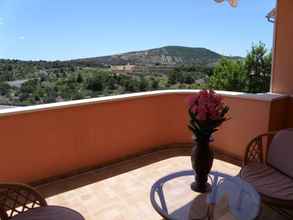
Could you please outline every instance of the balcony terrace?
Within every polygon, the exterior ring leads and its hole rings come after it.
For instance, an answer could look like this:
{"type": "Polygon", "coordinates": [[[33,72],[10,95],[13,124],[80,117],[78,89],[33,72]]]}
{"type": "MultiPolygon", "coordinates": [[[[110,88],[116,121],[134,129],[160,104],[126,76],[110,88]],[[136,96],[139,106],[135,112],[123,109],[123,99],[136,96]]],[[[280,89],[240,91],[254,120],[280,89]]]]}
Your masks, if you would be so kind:
{"type": "MultiPolygon", "coordinates": [[[[184,151],[177,149],[175,150],[165,150],[155,153],[148,154],[110,167],[99,170],[95,170],[60,181],[55,182],[40,186],[38,189],[47,196],[49,204],[55,204],[73,208],[83,214],[84,217],[89,220],[94,219],[149,219],[161,219],[161,217],[155,212],[151,206],[149,199],[150,188],[155,181],[161,177],[173,172],[191,168],[190,163],[190,158],[185,156],[178,156],[166,159],[168,157],[178,154],[185,153],[184,151]],[[78,188],[72,189],[73,186],[78,188]],[[153,161],[158,160],[158,162],[153,161]],[[148,163],[152,164],[146,165],[148,163]],[[118,173],[122,174],[116,175],[118,173]]],[[[217,160],[214,165],[218,170],[225,171],[231,174],[237,174],[239,167],[217,160]]],[[[185,197],[174,199],[174,206],[180,202],[190,202],[185,200],[190,198],[187,193],[185,197]]]]}
{"type": "MultiPolygon", "coordinates": [[[[174,156],[188,153],[179,149],[163,150],[159,152],[149,154],[99,170],[93,170],[89,172],[62,180],[39,186],[37,189],[47,196],[47,200],[49,204],[69,207],[79,212],[88,220],[104,219],[119,220],[134,220],[141,219],[150,220],[163,219],[153,209],[149,200],[150,189],[153,183],[158,179],[170,173],[187,169],[191,169],[190,161],[190,157],[184,156],[174,156]],[[165,158],[173,156],[167,159],[165,158]],[[158,162],[153,161],[158,160],[158,162]]],[[[170,192],[172,198],[170,198],[172,202],[169,206],[175,211],[180,211],[182,204],[186,204],[190,203],[195,195],[189,193],[184,188],[174,191],[171,182],[166,186],[165,190],[170,192]]],[[[213,170],[220,171],[232,175],[237,175],[240,169],[239,166],[219,160],[215,160],[213,170]]],[[[282,217],[272,210],[267,209],[266,216],[266,220],[275,219],[282,219],[282,217]]],[[[189,184],[187,180],[178,180],[183,187],[189,184]]]]}
{"type": "MultiPolygon", "coordinates": [[[[135,155],[155,150],[162,147],[167,148],[174,145],[192,145],[191,134],[186,127],[188,120],[186,99],[194,90],[163,91],[139,93],[135,94],[76,101],[0,110],[0,129],[3,136],[1,141],[3,146],[10,146],[3,149],[3,155],[13,155],[13,157],[2,157],[2,163],[9,164],[9,168],[0,166],[1,179],[22,182],[36,182],[86,170],[135,155]]],[[[254,135],[285,127],[285,119],[276,115],[287,106],[288,96],[273,94],[250,95],[233,92],[218,92],[224,96],[224,100],[231,108],[230,115],[233,119],[224,124],[216,135],[214,145],[216,149],[235,159],[241,160],[248,142],[254,135]]]]}
{"type": "MultiPolygon", "coordinates": [[[[171,90],[165,91],[149,92],[43,105],[0,110],[0,130],[2,135],[1,142],[3,146],[10,146],[2,149],[3,155],[14,155],[2,157],[1,163],[6,165],[0,167],[1,180],[30,183],[37,187],[47,198],[49,204],[62,205],[75,209],[84,215],[88,219],[143,219],[161,219],[151,207],[149,199],[149,193],[151,185],[162,176],[176,171],[190,169],[190,150],[192,145],[191,134],[186,127],[188,116],[186,112],[186,98],[195,91],[189,90],[171,90]]],[[[231,108],[230,116],[233,118],[223,125],[215,137],[213,144],[218,160],[215,161],[213,169],[232,175],[237,175],[246,145],[251,138],[258,134],[273,130],[277,130],[286,126],[285,115],[276,117],[288,104],[290,99],[287,95],[269,94],[251,95],[233,92],[225,92],[217,91],[224,96],[224,100],[231,108]]],[[[181,198],[177,198],[174,207],[181,198]]],[[[184,195],[182,199],[191,198],[184,195]]]]}
{"type": "MultiPolygon", "coordinates": [[[[181,155],[190,154],[190,149],[185,147],[173,147],[175,148],[161,150],[143,155],[99,169],[96,169],[80,174],[38,185],[37,189],[46,197],[49,204],[69,207],[79,212],[88,220],[102,219],[123,220],[132,220],[143,219],[150,220],[163,219],[153,209],[149,200],[149,196],[151,185],[158,179],[170,173],[187,169],[191,169],[190,157],[181,155]]],[[[217,159],[214,162],[213,170],[222,172],[231,175],[237,175],[240,169],[238,165],[232,163],[239,163],[234,160],[227,162],[228,158],[223,155],[216,155],[223,160],[217,159]]],[[[192,200],[194,196],[186,192],[173,191],[171,183],[165,190],[169,189],[172,196],[173,203],[171,205],[174,211],[180,210],[182,204],[189,204],[192,200]],[[178,193],[181,193],[182,197],[178,197],[178,193]]],[[[275,219],[287,219],[268,207],[265,207],[266,211],[261,218],[266,220],[275,219]]],[[[181,184],[189,185],[181,180],[181,184]]]]}
{"type": "MultiPolygon", "coordinates": [[[[1,156],[0,181],[21,182],[32,184],[45,195],[50,204],[62,205],[75,209],[84,215],[88,220],[95,219],[161,219],[150,206],[149,195],[151,184],[159,178],[167,174],[180,170],[190,169],[189,157],[192,144],[191,134],[186,127],[188,120],[185,100],[194,90],[171,90],[132,94],[35,106],[6,109],[0,109],[1,156]]],[[[276,10],[272,76],[271,93],[265,94],[249,94],[217,91],[224,97],[224,102],[231,107],[230,115],[232,119],[225,123],[216,134],[212,146],[215,150],[217,159],[214,164],[213,169],[236,176],[247,144],[252,138],[259,134],[284,128],[293,127],[293,77],[292,72],[293,48],[292,13],[293,5],[291,0],[278,0],[276,10]]],[[[268,212],[264,219],[282,219],[277,214],[268,212]]],[[[176,202],[184,198],[188,204],[189,196],[177,197],[172,205],[177,206],[176,202]]]]}

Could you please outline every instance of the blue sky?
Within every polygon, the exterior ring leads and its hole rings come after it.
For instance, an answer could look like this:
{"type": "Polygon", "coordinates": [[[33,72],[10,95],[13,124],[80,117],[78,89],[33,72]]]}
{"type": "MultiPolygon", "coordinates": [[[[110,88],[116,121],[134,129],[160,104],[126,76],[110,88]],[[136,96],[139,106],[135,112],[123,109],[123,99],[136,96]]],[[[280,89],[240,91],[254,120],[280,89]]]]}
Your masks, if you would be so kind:
{"type": "Polygon", "coordinates": [[[177,45],[195,47],[205,47],[226,55],[239,55],[244,56],[254,42],[262,41],[270,48],[272,44],[273,32],[273,24],[267,22],[265,16],[275,5],[275,0],[240,0],[238,8],[233,8],[226,4],[218,4],[211,0],[0,0],[0,58],[15,58],[29,60],[37,60],[41,59],[52,60],[99,56],[137,50],[154,48],[169,45],[177,45]]]}

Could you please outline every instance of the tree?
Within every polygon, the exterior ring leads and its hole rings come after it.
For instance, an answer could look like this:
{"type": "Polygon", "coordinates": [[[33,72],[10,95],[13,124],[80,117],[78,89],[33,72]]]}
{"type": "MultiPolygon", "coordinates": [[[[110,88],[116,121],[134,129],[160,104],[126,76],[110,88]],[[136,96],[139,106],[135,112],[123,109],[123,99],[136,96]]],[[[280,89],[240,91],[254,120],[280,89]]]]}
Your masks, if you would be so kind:
{"type": "Polygon", "coordinates": [[[115,90],[117,88],[116,83],[116,79],[114,75],[110,75],[107,80],[107,86],[109,90],[115,90]]]}
{"type": "Polygon", "coordinates": [[[151,89],[155,90],[159,89],[159,81],[157,79],[153,78],[151,80],[151,89]]]}
{"type": "Polygon", "coordinates": [[[11,87],[10,85],[4,82],[0,82],[0,95],[3,96],[7,96],[12,88],[11,87]]]}
{"type": "Polygon", "coordinates": [[[177,83],[184,83],[184,76],[182,72],[181,72],[179,68],[176,68],[176,69],[168,73],[168,83],[171,85],[173,85],[177,83]]]}
{"type": "MultiPolygon", "coordinates": [[[[83,97],[79,94],[83,94],[81,92],[84,87],[83,88],[83,84],[79,84],[76,80],[76,77],[74,76],[68,76],[68,78],[63,78],[59,80],[58,81],[57,83],[53,81],[52,80],[50,84],[46,85],[49,86],[46,91],[49,92],[50,90],[51,94],[50,97],[47,98],[51,98],[50,99],[55,96],[55,99],[59,96],[65,99],[66,100],[71,100],[76,99],[77,95],[79,97],[83,97]],[[51,88],[58,91],[55,93],[51,92],[52,90],[51,88]],[[54,85],[49,85],[52,83],[54,85]]],[[[85,96],[84,94],[83,99],[85,96]]]]}
{"type": "Polygon", "coordinates": [[[271,69],[272,57],[272,53],[267,51],[265,44],[264,44],[260,42],[256,45],[253,45],[251,50],[247,55],[245,59],[245,68],[247,72],[248,76],[248,91],[254,93],[264,92],[268,92],[270,88],[271,69]]]}
{"type": "Polygon", "coordinates": [[[168,84],[173,85],[177,83],[177,73],[174,71],[172,71],[168,73],[168,84]]]}
{"type": "Polygon", "coordinates": [[[192,84],[196,81],[195,80],[192,73],[188,72],[184,74],[184,83],[188,84],[192,84]]]}
{"type": "Polygon", "coordinates": [[[246,91],[247,87],[247,71],[246,73],[244,62],[239,60],[235,61],[236,60],[227,59],[223,59],[215,66],[213,75],[209,78],[209,80],[208,84],[210,88],[215,89],[221,90],[236,91],[246,91]]]}
{"type": "Polygon", "coordinates": [[[125,91],[130,92],[135,92],[139,91],[139,86],[140,86],[138,81],[134,79],[129,78],[126,82],[125,80],[125,91]]]}
{"type": "Polygon", "coordinates": [[[76,80],[78,84],[79,83],[82,83],[83,82],[83,78],[81,74],[79,73],[76,80]]]}
{"type": "Polygon", "coordinates": [[[95,76],[90,78],[89,77],[88,82],[87,89],[94,91],[102,91],[104,88],[104,81],[102,76],[98,75],[95,76]]]}
{"type": "Polygon", "coordinates": [[[140,91],[144,91],[148,90],[149,86],[149,82],[144,78],[146,77],[141,77],[139,83],[139,89],[140,91]]]}
{"type": "Polygon", "coordinates": [[[36,89],[39,85],[40,84],[40,80],[36,79],[31,80],[27,81],[21,85],[20,92],[21,93],[25,95],[32,94],[36,89]]]}
{"type": "Polygon", "coordinates": [[[69,70],[71,72],[75,72],[76,68],[72,65],[70,65],[69,70]]]}
{"type": "Polygon", "coordinates": [[[236,61],[225,59],[220,61],[220,63],[216,65],[213,74],[209,79],[209,85],[211,88],[224,90],[239,91],[255,93],[268,92],[270,87],[271,67],[272,57],[272,53],[268,52],[264,44],[260,42],[256,45],[253,45],[251,49],[243,61],[240,60],[236,61]]]}
{"type": "Polygon", "coordinates": [[[213,67],[208,67],[204,65],[190,65],[186,66],[183,66],[177,67],[172,71],[169,72],[167,76],[168,76],[168,83],[169,85],[182,84],[187,84],[191,85],[195,83],[197,79],[203,79],[211,75],[211,74],[213,67]]]}

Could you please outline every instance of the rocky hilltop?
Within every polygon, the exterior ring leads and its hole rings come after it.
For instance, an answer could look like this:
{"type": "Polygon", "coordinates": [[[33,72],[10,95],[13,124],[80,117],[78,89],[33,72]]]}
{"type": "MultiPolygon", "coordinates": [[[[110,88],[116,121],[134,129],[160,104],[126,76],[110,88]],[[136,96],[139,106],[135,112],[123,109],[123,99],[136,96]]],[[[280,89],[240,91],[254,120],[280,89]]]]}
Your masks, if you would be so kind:
{"type": "Polygon", "coordinates": [[[196,48],[176,46],[168,46],[164,47],[147,50],[130,52],[114,55],[98,57],[88,58],[75,60],[75,61],[82,62],[107,65],[122,65],[126,64],[145,65],[178,65],[199,64],[212,65],[216,63],[220,59],[224,57],[224,56],[208,49],[204,48],[196,48]]]}

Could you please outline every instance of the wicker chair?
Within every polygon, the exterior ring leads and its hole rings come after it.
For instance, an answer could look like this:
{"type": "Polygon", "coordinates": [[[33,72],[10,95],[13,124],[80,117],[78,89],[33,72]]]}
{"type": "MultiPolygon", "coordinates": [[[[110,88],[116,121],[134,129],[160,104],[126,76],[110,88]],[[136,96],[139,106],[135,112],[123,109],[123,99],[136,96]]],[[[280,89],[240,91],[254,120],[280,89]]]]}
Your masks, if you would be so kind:
{"type": "Polygon", "coordinates": [[[47,203],[43,197],[36,191],[32,188],[28,186],[23,184],[5,183],[0,183],[0,219],[3,220],[7,220],[18,214],[23,213],[33,208],[47,206],[47,203]]]}
{"type": "Polygon", "coordinates": [[[262,197],[262,201],[274,207],[289,209],[293,209],[293,129],[287,129],[276,132],[271,132],[257,136],[248,144],[245,155],[242,168],[240,172],[240,177],[252,184],[262,197]]]}

